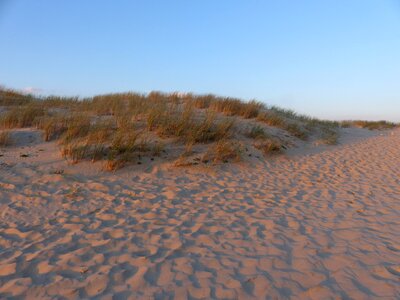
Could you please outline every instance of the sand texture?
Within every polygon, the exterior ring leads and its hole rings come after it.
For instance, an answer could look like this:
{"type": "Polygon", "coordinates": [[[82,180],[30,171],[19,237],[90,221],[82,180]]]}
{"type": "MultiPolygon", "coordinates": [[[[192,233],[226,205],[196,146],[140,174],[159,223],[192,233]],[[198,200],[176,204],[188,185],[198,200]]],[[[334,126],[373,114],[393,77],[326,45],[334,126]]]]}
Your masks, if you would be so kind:
{"type": "Polygon", "coordinates": [[[73,299],[82,298],[115,299],[400,299],[400,131],[396,130],[357,140],[315,153],[279,156],[275,158],[206,168],[201,167],[175,168],[166,165],[124,169],[114,173],[100,172],[90,162],[71,166],[61,159],[55,144],[41,142],[36,131],[22,130],[18,133],[23,144],[1,151],[0,164],[0,298],[36,298],[73,299]]]}

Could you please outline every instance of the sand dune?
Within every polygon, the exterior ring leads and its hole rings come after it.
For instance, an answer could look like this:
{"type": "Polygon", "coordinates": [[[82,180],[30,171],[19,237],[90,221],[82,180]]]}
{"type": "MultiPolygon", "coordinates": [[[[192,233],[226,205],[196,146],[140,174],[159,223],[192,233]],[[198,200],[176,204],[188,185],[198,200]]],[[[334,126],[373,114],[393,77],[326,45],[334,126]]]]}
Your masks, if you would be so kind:
{"type": "Polygon", "coordinates": [[[157,299],[327,299],[400,299],[400,131],[396,130],[309,154],[284,155],[267,161],[254,160],[249,162],[210,168],[173,168],[168,165],[141,169],[127,168],[112,174],[99,171],[95,164],[84,163],[70,167],[60,158],[54,143],[41,143],[35,131],[23,130],[18,134],[30,136],[28,144],[2,151],[0,173],[0,297],[52,298],[157,299]]]}

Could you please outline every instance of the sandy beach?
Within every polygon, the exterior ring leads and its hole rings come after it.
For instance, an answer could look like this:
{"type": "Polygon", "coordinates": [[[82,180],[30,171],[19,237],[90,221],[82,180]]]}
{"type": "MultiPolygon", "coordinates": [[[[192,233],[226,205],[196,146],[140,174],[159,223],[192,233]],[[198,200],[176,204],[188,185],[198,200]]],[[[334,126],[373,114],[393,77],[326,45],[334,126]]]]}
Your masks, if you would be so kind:
{"type": "Polygon", "coordinates": [[[102,299],[394,299],[400,296],[400,133],[398,129],[351,140],[351,135],[345,143],[313,153],[291,153],[267,160],[254,160],[247,163],[227,164],[210,168],[202,167],[174,168],[168,165],[131,167],[114,173],[102,172],[89,162],[69,166],[60,156],[55,143],[43,143],[38,131],[22,130],[16,134],[16,146],[0,151],[0,298],[61,299],[95,298],[102,299]]]}

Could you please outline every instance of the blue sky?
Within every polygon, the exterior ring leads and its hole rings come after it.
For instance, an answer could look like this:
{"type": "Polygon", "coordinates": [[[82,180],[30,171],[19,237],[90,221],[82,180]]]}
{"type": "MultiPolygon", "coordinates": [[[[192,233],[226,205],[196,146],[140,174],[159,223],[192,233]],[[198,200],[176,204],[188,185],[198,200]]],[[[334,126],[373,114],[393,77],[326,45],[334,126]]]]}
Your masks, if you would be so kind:
{"type": "Polygon", "coordinates": [[[259,100],[323,118],[340,119],[358,118],[400,120],[400,0],[318,0],[312,1],[200,0],[86,1],[78,0],[59,1],[45,0],[0,0],[0,83],[11,88],[36,90],[46,93],[87,96],[100,93],[127,91],[147,92],[152,90],[209,93],[259,100]]]}

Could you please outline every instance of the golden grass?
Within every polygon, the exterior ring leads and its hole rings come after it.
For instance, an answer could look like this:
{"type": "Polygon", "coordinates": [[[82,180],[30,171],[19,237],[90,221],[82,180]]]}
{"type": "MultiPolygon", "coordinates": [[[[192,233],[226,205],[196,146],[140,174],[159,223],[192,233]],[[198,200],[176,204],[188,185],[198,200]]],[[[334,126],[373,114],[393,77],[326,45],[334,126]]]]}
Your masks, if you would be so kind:
{"type": "Polygon", "coordinates": [[[245,102],[237,98],[219,97],[211,94],[201,95],[153,92],[147,95],[129,92],[101,95],[84,99],[73,97],[34,97],[30,95],[24,95],[12,90],[0,90],[0,105],[7,106],[7,110],[0,114],[0,128],[15,128],[35,126],[43,131],[45,141],[56,140],[59,144],[62,155],[72,163],[76,163],[82,160],[104,161],[104,169],[115,170],[133,162],[140,162],[140,156],[159,156],[165,151],[165,143],[176,143],[182,153],[175,153],[185,161],[195,158],[201,162],[200,155],[193,155],[192,148],[198,144],[206,144],[201,149],[208,148],[201,161],[214,163],[239,160],[242,152],[241,140],[247,141],[246,137],[254,140],[253,145],[265,154],[278,153],[283,147],[280,142],[273,140],[267,133],[267,125],[285,130],[290,135],[305,140],[312,134],[318,134],[326,145],[336,144],[338,140],[338,126],[354,126],[371,129],[392,128],[398,124],[383,121],[379,122],[351,121],[341,123],[321,120],[298,114],[290,110],[267,106],[257,101],[245,102]],[[242,119],[253,119],[251,127],[244,131],[236,124],[246,122],[242,119]]]}

